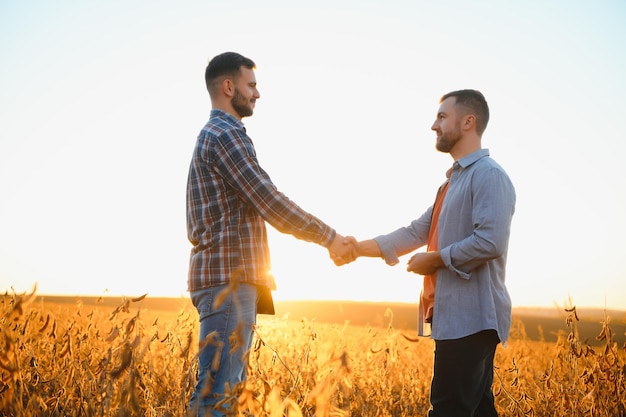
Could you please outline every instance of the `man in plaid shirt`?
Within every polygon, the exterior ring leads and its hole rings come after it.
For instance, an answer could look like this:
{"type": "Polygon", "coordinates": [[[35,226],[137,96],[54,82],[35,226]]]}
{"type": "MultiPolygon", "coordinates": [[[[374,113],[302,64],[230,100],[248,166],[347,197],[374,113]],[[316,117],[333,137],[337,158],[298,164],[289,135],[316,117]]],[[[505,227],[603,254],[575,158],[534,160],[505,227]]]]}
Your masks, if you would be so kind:
{"type": "Polygon", "coordinates": [[[216,417],[231,409],[237,395],[224,395],[227,386],[231,389],[246,378],[245,354],[250,348],[257,314],[274,314],[271,290],[275,289],[275,282],[270,273],[270,258],[265,222],[269,223],[279,231],[327,247],[330,255],[337,265],[353,260],[355,256],[354,240],[341,236],[332,228],[294,203],[279,191],[257,161],[254,145],[240,119],[252,115],[259,93],[254,72],[255,62],[234,52],[226,52],[213,58],[206,67],[205,78],[212,105],[210,119],[198,136],[189,170],[187,189],[187,233],[193,247],[191,251],[188,286],[193,304],[198,310],[200,322],[200,347],[198,381],[189,404],[194,415],[204,416],[209,410],[216,417]],[[235,340],[236,345],[230,346],[229,341],[235,340]]]}

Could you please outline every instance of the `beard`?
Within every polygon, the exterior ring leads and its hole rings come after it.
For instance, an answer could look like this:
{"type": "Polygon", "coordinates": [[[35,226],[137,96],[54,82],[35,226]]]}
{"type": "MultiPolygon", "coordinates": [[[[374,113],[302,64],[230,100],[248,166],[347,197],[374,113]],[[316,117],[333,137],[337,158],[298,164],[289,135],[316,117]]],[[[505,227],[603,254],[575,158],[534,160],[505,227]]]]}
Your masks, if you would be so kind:
{"type": "Polygon", "coordinates": [[[444,133],[442,131],[441,135],[437,138],[436,147],[437,150],[442,152],[449,153],[450,151],[456,144],[461,138],[461,132],[460,123],[457,123],[452,131],[444,133]]]}
{"type": "Polygon", "coordinates": [[[234,95],[231,100],[231,104],[235,110],[241,118],[251,116],[253,113],[253,109],[251,104],[249,100],[240,93],[238,89],[235,88],[234,95]]]}

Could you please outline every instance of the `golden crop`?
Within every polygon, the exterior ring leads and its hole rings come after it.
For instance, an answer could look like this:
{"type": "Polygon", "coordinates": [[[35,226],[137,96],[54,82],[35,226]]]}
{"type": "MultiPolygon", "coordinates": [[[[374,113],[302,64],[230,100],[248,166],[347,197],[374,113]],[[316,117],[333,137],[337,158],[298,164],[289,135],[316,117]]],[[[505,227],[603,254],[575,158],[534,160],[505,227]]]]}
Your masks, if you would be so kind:
{"type": "MultiPolygon", "coordinates": [[[[156,312],[141,308],[143,297],[127,299],[114,310],[98,305],[87,310],[80,302],[71,307],[35,302],[33,294],[5,294],[0,301],[0,415],[13,417],[32,416],[185,416],[189,398],[195,382],[197,343],[197,318],[192,311],[156,312]]],[[[429,406],[428,397],[431,375],[433,343],[428,339],[415,337],[393,327],[393,312],[386,313],[387,326],[377,327],[319,324],[311,320],[291,321],[284,318],[261,318],[255,330],[255,342],[249,354],[249,380],[242,386],[232,387],[223,403],[234,405],[237,416],[329,416],[425,416],[429,406]]],[[[528,340],[521,322],[517,322],[508,347],[497,349],[494,390],[500,416],[626,416],[625,347],[617,346],[606,321],[600,324],[598,338],[604,342],[601,348],[592,347],[578,340],[576,309],[568,309],[566,327],[556,343],[528,340]]]]}

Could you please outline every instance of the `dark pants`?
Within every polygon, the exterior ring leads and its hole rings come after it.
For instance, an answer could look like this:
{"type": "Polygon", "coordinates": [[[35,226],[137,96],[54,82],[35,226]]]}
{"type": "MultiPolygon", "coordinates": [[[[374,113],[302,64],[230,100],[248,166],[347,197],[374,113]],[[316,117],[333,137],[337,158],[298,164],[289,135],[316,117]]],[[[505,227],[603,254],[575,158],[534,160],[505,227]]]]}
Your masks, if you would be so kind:
{"type": "Polygon", "coordinates": [[[428,414],[429,417],[498,417],[494,405],[494,398],[491,388],[493,380],[493,363],[496,347],[500,341],[495,330],[486,330],[460,339],[435,341],[434,373],[431,385],[431,409],[428,414]]]}

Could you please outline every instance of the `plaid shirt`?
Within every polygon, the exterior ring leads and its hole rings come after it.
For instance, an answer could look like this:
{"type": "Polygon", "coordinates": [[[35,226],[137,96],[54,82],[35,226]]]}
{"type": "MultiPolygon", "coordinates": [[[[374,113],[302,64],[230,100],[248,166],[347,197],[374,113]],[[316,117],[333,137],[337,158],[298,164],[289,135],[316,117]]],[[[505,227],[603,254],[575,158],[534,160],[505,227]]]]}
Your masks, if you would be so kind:
{"type": "Polygon", "coordinates": [[[317,243],[328,248],[335,236],[335,230],[301,208],[279,192],[265,171],[259,166],[253,143],[246,133],[244,125],[233,116],[223,111],[213,109],[208,122],[198,136],[189,170],[187,189],[187,236],[193,247],[191,251],[188,286],[189,292],[216,285],[229,283],[233,276],[237,276],[239,280],[274,289],[275,284],[270,272],[270,259],[265,220],[281,232],[291,234],[299,239],[317,243]]]}

